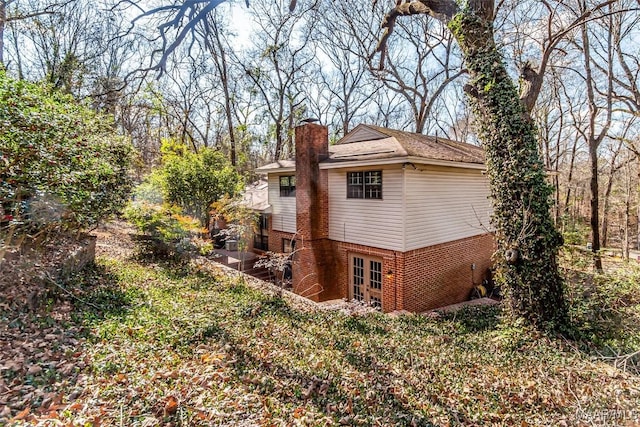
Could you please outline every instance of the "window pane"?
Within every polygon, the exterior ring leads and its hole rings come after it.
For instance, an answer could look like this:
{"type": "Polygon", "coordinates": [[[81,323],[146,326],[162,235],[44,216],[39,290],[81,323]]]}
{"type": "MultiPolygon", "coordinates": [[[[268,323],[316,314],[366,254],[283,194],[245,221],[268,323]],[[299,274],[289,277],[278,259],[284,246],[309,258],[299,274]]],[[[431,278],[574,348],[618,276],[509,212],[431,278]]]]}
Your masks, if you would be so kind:
{"type": "Polygon", "coordinates": [[[365,174],[365,192],[364,197],[370,199],[382,199],[382,171],[366,171],[365,174]]]}
{"type": "Polygon", "coordinates": [[[351,185],[362,185],[363,180],[363,176],[362,172],[348,172],[347,177],[348,175],[348,184],[351,185]]]}
{"type": "Polygon", "coordinates": [[[378,290],[382,289],[382,263],[378,261],[374,261],[370,260],[370,288],[373,289],[378,290]]]}
{"type": "Polygon", "coordinates": [[[363,176],[363,172],[347,172],[347,198],[364,198],[363,176]]]}
{"type": "Polygon", "coordinates": [[[350,198],[363,198],[364,196],[364,192],[362,186],[356,186],[350,185],[348,186],[347,197],[350,198]]]}
{"type": "Polygon", "coordinates": [[[380,186],[374,185],[370,186],[367,186],[365,190],[365,198],[372,199],[381,199],[382,197],[382,192],[380,186]]]}
{"type": "Polygon", "coordinates": [[[353,298],[358,301],[362,301],[364,298],[364,291],[363,287],[364,283],[364,259],[359,257],[354,257],[353,260],[353,298]]]}
{"type": "Polygon", "coordinates": [[[295,197],[295,176],[281,176],[279,180],[280,186],[280,197],[295,197]]]}
{"type": "Polygon", "coordinates": [[[290,253],[294,251],[295,249],[295,245],[296,241],[291,239],[285,238],[282,240],[283,246],[283,252],[286,253],[290,253]]]}
{"type": "Polygon", "coordinates": [[[365,172],[365,183],[368,184],[381,184],[382,182],[382,178],[381,171],[369,171],[365,172]]]}

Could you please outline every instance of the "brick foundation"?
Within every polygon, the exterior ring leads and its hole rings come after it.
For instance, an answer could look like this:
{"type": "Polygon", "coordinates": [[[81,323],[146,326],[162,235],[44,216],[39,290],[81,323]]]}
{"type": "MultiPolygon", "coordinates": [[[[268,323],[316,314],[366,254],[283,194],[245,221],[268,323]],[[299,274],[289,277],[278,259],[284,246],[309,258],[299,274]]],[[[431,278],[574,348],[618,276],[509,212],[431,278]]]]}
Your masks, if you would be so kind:
{"type": "Polygon", "coordinates": [[[349,287],[349,255],[354,254],[362,254],[383,259],[383,311],[406,310],[412,312],[420,312],[467,300],[474,285],[481,284],[491,266],[491,257],[494,251],[494,239],[491,233],[476,236],[406,252],[400,252],[341,242],[333,242],[335,260],[333,274],[323,287],[342,298],[351,298],[349,287]],[[471,264],[475,264],[475,270],[471,269],[471,264]]]}
{"type": "Polygon", "coordinates": [[[403,283],[403,297],[399,308],[412,312],[419,312],[468,300],[473,286],[481,284],[491,266],[491,257],[495,249],[493,234],[484,234],[468,238],[407,252],[402,254],[404,265],[401,283],[403,283]],[[475,263],[475,271],[470,267],[475,263]]]}

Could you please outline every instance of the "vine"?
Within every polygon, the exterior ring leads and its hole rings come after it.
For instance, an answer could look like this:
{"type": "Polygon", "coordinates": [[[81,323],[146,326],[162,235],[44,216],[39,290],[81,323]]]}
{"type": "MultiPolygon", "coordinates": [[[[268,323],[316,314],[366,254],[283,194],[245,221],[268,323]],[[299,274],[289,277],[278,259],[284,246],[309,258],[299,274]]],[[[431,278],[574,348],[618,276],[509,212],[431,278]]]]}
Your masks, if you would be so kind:
{"type": "Polygon", "coordinates": [[[517,88],[507,73],[502,57],[494,41],[492,22],[478,16],[468,8],[463,8],[449,21],[448,26],[461,47],[470,78],[464,89],[475,117],[483,118],[476,122],[479,137],[484,147],[494,209],[492,221],[495,228],[498,250],[496,254],[497,268],[496,277],[507,291],[514,314],[525,317],[536,325],[544,324],[554,328],[566,322],[566,308],[563,295],[563,284],[557,270],[557,251],[563,240],[554,225],[549,212],[552,187],[547,183],[543,164],[538,153],[537,130],[519,99],[517,88]]]}

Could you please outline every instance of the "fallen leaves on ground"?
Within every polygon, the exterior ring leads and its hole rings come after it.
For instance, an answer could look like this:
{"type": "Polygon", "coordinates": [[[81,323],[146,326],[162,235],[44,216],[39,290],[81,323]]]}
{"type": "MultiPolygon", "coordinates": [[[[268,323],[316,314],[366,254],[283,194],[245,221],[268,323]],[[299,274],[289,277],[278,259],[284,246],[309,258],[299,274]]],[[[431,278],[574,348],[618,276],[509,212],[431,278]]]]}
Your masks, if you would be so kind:
{"type": "Polygon", "coordinates": [[[382,314],[302,309],[276,296],[245,285],[240,276],[214,264],[193,266],[132,259],[119,251],[112,257],[106,249],[97,265],[66,286],[83,300],[93,302],[91,307],[74,299],[54,301],[45,312],[2,315],[1,328],[0,424],[17,425],[257,426],[388,425],[500,425],[519,426],[580,425],[578,414],[588,415],[604,409],[630,414],[640,406],[640,379],[579,351],[561,339],[552,338],[512,325],[501,325],[499,308],[480,308],[442,317],[411,316],[390,317],[382,314]]]}

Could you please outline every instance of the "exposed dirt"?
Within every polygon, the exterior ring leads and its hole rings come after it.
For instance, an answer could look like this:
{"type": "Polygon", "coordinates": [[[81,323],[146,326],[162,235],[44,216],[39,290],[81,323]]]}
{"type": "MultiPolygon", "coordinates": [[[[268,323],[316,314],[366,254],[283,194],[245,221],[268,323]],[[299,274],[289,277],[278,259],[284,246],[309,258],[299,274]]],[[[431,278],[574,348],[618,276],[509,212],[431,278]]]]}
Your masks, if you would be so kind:
{"type": "Polygon", "coordinates": [[[96,256],[106,256],[117,259],[124,259],[132,256],[135,248],[135,244],[132,238],[136,233],[136,230],[128,223],[120,220],[116,220],[103,225],[92,232],[91,234],[97,236],[96,252],[96,256]]]}

